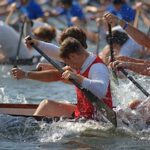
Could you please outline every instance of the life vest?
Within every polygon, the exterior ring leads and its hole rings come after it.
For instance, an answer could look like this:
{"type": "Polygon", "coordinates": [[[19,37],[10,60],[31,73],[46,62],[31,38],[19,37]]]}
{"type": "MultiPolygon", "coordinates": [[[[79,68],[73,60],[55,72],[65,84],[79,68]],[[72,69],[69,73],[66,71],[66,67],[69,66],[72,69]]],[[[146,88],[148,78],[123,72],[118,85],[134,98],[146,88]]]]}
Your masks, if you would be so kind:
{"type": "MultiPolygon", "coordinates": [[[[84,94],[80,89],[76,88],[77,98],[77,105],[75,111],[75,116],[76,118],[80,117],[84,117],[88,119],[92,119],[93,118],[95,109],[91,102],[90,102],[84,94]]],[[[110,87],[110,83],[109,83],[107,91],[105,98],[102,99],[106,105],[108,105],[111,109],[112,107],[112,99],[110,87]]],[[[100,63],[104,64],[102,60],[98,57],[93,61],[93,62],[86,70],[85,72],[81,74],[80,72],[76,72],[79,74],[83,76],[88,78],[89,71],[92,65],[98,63],[100,63]]]]}

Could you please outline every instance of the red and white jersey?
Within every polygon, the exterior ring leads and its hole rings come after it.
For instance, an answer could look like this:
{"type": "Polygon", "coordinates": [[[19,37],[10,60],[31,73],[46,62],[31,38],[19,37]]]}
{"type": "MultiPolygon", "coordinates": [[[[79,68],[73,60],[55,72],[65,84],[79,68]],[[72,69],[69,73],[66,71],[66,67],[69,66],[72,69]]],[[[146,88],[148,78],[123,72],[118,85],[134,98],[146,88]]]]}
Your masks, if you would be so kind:
{"type": "MultiPolygon", "coordinates": [[[[95,89],[91,89],[86,87],[89,90],[94,94],[100,98],[100,100],[103,100],[105,104],[107,104],[111,109],[112,107],[112,99],[111,95],[110,84],[108,79],[105,80],[107,81],[103,81],[99,80],[98,82],[96,78],[95,81],[96,79],[95,83],[93,78],[92,80],[90,77],[91,72],[94,76],[95,72],[91,71],[95,64],[98,67],[104,67],[103,70],[103,71],[105,71],[100,73],[106,74],[107,72],[105,69],[104,64],[100,58],[98,57],[96,57],[94,61],[89,65],[88,66],[84,72],[78,72],[78,73],[87,78],[86,80],[85,78],[85,82],[89,82],[90,82],[90,88],[95,87],[93,88],[95,89]],[[100,86],[93,87],[94,83],[100,86]],[[103,91],[101,91],[101,87],[102,87],[103,91]],[[99,95],[97,94],[99,91],[99,95]],[[90,80],[88,81],[87,80],[87,79],[90,80]],[[104,87],[108,86],[107,87],[107,88],[104,87]],[[91,83],[92,82],[93,80],[93,83],[91,83]],[[91,80],[91,82],[89,81],[91,80]],[[101,85],[100,84],[101,81],[101,85]],[[100,95],[101,94],[103,95],[100,95]]],[[[77,106],[75,112],[75,117],[84,117],[88,119],[91,118],[93,118],[94,114],[94,107],[90,101],[88,100],[84,94],[80,89],[76,88],[77,96],[77,106]]],[[[89,57],[92,61],[93,56],[89,56],[89,57]]],[[[101,74],[98,75],[101,76],[101,74]]]]}

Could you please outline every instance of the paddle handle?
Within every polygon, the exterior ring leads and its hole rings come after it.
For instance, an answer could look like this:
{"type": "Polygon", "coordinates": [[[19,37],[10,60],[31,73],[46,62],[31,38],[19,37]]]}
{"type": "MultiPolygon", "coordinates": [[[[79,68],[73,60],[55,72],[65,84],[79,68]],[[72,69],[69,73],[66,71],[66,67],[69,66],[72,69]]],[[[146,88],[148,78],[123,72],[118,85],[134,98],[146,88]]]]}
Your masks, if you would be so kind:
{"type": "Polygon", "coordinates": [[[112,39],[112,35],[111,24],[108,23],[108,29],[110,37],[109,35],[110,40],[109,38],[110,42],[109,46],[110,48],[110,52],[111,60],[109,61],[113,62],[115,60],[114,55],[113,44],[112,39]]]}
{"type": "Polygon", "coordinates": [[[21,42],[23,34],[24,26],[25,22],[24,20],[21,27],[21,31],[18,44],[17,47],[16,55],[14,65],[14,66],[12,67],[17,68],[17,63],[19,59],[19,55],[21,44],[21,42]]]}
{"type": "MultiPolygon", "coordinates": [[[[109,43],[110,50],[110,56],[111,60],[109,61],[113,62],[115,60],[114,55],[113,44],[112,39],[112,35],[111,24],[108,23],[108,29],[110,37],[109,36],[110,40],[110,45],[109,43]]],[[[119,84],[119,83],[116,72],[113,68],[112,70],[112,74],[114,79],[115,79],[115,82],[118,86],[119,84]]]]}

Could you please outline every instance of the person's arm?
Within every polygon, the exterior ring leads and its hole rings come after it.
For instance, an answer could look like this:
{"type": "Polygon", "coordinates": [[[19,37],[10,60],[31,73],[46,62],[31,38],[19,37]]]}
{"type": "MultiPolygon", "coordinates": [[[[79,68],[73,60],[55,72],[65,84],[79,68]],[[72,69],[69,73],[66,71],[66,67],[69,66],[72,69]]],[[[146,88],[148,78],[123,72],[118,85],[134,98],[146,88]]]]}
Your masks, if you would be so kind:
{"type": "Polygon", "coordinates": [[[59,56],[60,51],[58,46],[55,45],[51,43],[43,42],[39,42],[38,46],[44,53],[50,57],[52,57],[58,60],[59,61],[63,62],[63,61],[59,56]]]}
{"type": "MultiPolygon", "coordinates": [[[[150,48],[150,39],[147,35],[136,28],[135,28],[130,24],[128,24],[128,26],[125,30],[132,38],[140,44],[148,48],[150,48]]],[[[123,27],[125,26],[126,22],[124,20],[120,20],[119,23],[120,26],[123,27]]]]}
{"type": "Polygon", "coordinates": [[[109,45],[106,45],[103,49],[99,54],[99,56],[103,61],[105,64],[108,64],[109,62],[110,50],[109,45]]]}
{"type": "Polygon", "coordinates": [[[51,82],[60,81],[61,79],[61,73],[55,69],[50,69],[52,70],[38,71],[30,71],[27,73],[27,77],[25,78],[29,79],[36,80],[44,82],[51,82]]]}
{"type": "Polygon", "coordinates": [[[149,64],[150,62],[150,61],[142,59],[138,59],[125,56],[119,56],[115,58],[117,59],[115,60],[118,60],[126,62],[140,63],[149,64]]]}
{"type": "Polygon", "coordinates": [[[147,63],[148,64],[143,63],[139,63],[129,62],[116,61],[114,62],[113,62],[111,66],[114,68],[121,68],[128,69],[142,75],[150,76],[150,62],[149,64],[147,63]]]}
{"type": "Polygon", "coordinates": [[[12,74],[14,78],[18,80],[23,79],[29,79],[45,82],[49,82],[60,81],[61,79],[61,73],[55,69],[48,70],[44,71],[27,71],[29,72],[24,71],[21,69],[17,68],[13,68],[12,70],[12,74]]]}
{"type": "Polygon", "coordinates": [[[0,7],[6,7],[8,4],[7,0],[4,0],[0,2],[0,7]]]}
{"type": "Polygon", "coordinates": [[[101,99],[105,97],[106,95],[109,83],[109,73],[108,68],[103,64],[98,64],[100,63],[96,64],[95,64],[90,68],[89,77],[87,78],[81,75],[77,74],[76,73],[69,70],[67,70],[62,74],[62,78],[66,80],[71,79],[69,78],[75,79],[78,83],[82,85],[83,88],[87,89],[93,93],[93,94],[101,99]]]}
{"type": "Polygon", "coordinates": [[[98,12],[98,8],[94,6],[86,6],[84,10],[85,10],[85,12],[97,13],[98,12]]]}
{"type": "Polygon", "coordinates": [[[107,21],[109,23],[113,25],[117,24],[118,23],[131,37],[140,44],[148,48],[150,48],[150,37],[147,36],[147,35],[136,28],[132,26],[133,25],[127,23],[126,21],[122,20],[110,13],[106,13],[104,16],[104,17],[107,21]]]}
{"type": "Polygon", "coordinates": [[[98,64],[94,64],[90,69],[89,76],[89,78],[84,78],[83,82],[82,83],[83,88],[85,88],[89,90],[95,95],[100,98],[100,99],[105,97],[106,95],[109,83],[109,72],[107,67],[103,64],[96,63],[98,64]]]}
{"type": "Polygon", "coordinates": [[[50,57],[52,57],[58,60],[59,61],[63,62],[63,61],[59,56],[60,52],[59,47],[51,43],[43,42],[38,40],[32,39],[27,36],[25,39],[25,43],[28,48],[32,48],[32,44],[33,44],[41,49],[44,53],[50,57]]]}
{"type": "Polygon", "coordinates": [[[10,21],[14,12],[15,12],[17,8],[17,4],[16,3],[12,3],[9,8],[9,12],[5,20],[6,25],[7,24],[10,24],[10,21]]]}
{"type": "Polygon", "coordinates": [[[141,13],[141,16],[145,25],[148,27],[150,27],[150,19],[143,13],[141,13]]]}
{"type": "Polygon", "coordinates": [[[138,63],[131,63],[133,64],[129,64],[128,69],[132,70],[133,71],[142,75],[150,76],[150,64],[138,63]]]}

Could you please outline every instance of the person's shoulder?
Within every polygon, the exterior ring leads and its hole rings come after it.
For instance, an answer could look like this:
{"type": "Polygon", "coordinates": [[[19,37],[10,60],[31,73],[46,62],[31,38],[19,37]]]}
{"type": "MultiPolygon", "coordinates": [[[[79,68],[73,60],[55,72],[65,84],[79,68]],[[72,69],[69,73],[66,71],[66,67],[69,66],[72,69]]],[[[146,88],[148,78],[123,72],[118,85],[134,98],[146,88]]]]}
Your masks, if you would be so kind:
{"type": "Polygon", "coordinates": [[[128,4],[127,3],[123,4],[122,9],[127,10],[127,13],[129,12],[129,13],[131,13],[131,11],[134,12],[134,9],[128,4]],[[129,11],[130,11],[130,12],[129,11]]]}
{"type": "Polygon", "coordinates": [[[72,5],[72,9],[81,9],[81,7],[79,3],[75,2],[73,2],[72,5]]]}
{"type": "Polygon", "coordinates": [[[0,20],[0,31],[5,31],[12,32],[10,31],[15,30],[10,26],[8,25],[4,22],[0,20]]]}
{"type": "Polygon", "coordinates": [[[101,72],[105,71],[109,71],[108,70],[107,66],[103,63],[101,62],[96,62],[98,63],[94,63],[91,67],[90,69],[92,72],[103,71],[101,72]]]}

